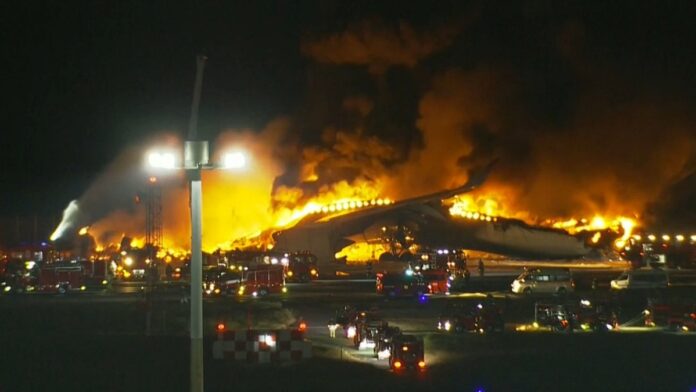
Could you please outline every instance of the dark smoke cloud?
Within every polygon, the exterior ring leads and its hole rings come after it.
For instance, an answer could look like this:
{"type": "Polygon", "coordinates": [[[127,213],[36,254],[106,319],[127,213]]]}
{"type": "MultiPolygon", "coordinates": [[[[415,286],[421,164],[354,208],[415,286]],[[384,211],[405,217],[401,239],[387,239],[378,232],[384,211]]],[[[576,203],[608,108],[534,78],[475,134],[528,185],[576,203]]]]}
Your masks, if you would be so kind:
{"type": "Polygon", "coordinates": [[[416,66],[420,61],[445,48],[452,42],[459,29],[456,25],[448,25],[429,31],[417,31],[408,22],[401,22],[392,26],[388,26],[383,23],[374,21],[366,21],[352,25],[345,31],[328,36],[305,42],[302,46],[302,51],[307,55],[318,62],[334,64],[367,65],[371,73],[382,74],[390,67],[395,65],[410,67],[416,66]]]}
{"type": "MultiPolygon", "coordinates": [[[[389,134],[374,128],[370,120],[395,108],[385,106],[384,71],[388,66],[426,63],[436,50],[413,51],[412,46],[395,44],[397,35],[382,34],[395,39],[377,39],[379,45],[390,46],[383,58],[373,54],[377,44],[371,46],[365,37],[384,33],[366,25],[304,44],[305,53],[319,62],[364,65],[375,77],[370,110],[361,111],[364,119],[337,131],[329,123],[324,134],[341,135],[340,139],[327,137],[304,158],[323,170],[324,180],[331,181],[339,177],[377,179],[386,177],[387,189],[396,197],[405,197],[462,184],[468,170],[499,158],[499,164],[483,192],[497,194],[509,208],[524,211],[530,219],[553,217],[590,216],[594,214],[637,215],[650,221],[646,207],[660,199],[669,199],[664,192],[696,171],[695,115],[690,109],[685,86],[675,86],[669,72],[664,72],[660,60],[646,59],[643,64],[628,64],[620,54],[641,55],[632,42],[602,42],[601,29],[576,17],[539,28],[526,26],[525,35],[500,37],[500,47],[491,53],[469,43],[468,30],[456,37],[438,41],[446,44],[438,48],[450,62],[446,65],[430,62],[427,87],[419,91],[415,127],[418,134],[403,150],[389,134]],[[473,55],[456,66],[457,54],[466,51],[473,55]],[[645,70],[657,70],[654,74],[645,75],[645,70]],[[341,143],[347,139],[356,140],[350,144],[341,143]]],[[[494,29],[483,25],[485,17],[470,29],[473,35],[494,29]]],[[[524,22],[513,22],[509,34],[517,34],[524,22]]],[[[409,78],[423,80],[423,71],[413,72],[409,78]]],[[[681,194],[695,194],[694,190],[680,190],[681,194]]]]}

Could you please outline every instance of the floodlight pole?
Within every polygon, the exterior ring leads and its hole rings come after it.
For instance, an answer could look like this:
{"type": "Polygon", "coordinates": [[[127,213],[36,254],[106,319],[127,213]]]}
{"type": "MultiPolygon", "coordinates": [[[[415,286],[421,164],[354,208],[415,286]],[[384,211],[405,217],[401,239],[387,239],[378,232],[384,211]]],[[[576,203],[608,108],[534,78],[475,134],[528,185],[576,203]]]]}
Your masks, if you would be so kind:
{"type": "Polygon", "coordinates": [[[197,140],[197,133],[198,111],[200,100],[204,68],[207,57],[203,55],[197,55],[197,68],[188,134],[188,140],[185,145],[185,165],[190,183],[191,235],[190,289],[190,392],[204,392],[203,331],[202,296],[202,199],[201,168],[208,164],[208,153],[207,142],[201,142],[197,140]]]}

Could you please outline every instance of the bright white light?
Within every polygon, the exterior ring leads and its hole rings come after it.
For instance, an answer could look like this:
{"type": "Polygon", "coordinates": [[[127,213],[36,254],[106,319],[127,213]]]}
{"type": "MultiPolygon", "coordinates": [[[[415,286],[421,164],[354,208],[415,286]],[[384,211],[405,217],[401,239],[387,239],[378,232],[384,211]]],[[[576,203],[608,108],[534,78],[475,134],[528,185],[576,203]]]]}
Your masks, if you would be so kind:
{"type": "Polygon", "coordinates": [[[237,152],[232,152],[224,154],[223,159],[223,167],[227,169],[238,169],[242,168],[246,166],[246,156],[242,152],[236,151],[237,152]]]}
{"type": "Polygon", "coordinates": [[[364,340],[360,342],[359,346],[359,350],[370,349],[374,349],[375,345],[375,343],[371,341],[364,340]]]}
{"type": "Polygon", "coordinates": [[[133,259],[130,257],[126,257],[124,261],[124,264],[127,266],[131,266],[133,263],[133,259]]]}
{"type": "Polygon", "coordinates": [[[174,169],[176,166],[176,160],[174,154],[170,152],[159,152],[155,151],[148,154],[148,165],[154,168],[174,169]]]}
{"type": "Polygon", "coordinates": [[[271,347],[275,347],[276,343],[274,338],[273,336],[269,334],[264,334],[266,335],[260,335],[259,338],[259,342],[262,343],[263,343],[271,347]]]}

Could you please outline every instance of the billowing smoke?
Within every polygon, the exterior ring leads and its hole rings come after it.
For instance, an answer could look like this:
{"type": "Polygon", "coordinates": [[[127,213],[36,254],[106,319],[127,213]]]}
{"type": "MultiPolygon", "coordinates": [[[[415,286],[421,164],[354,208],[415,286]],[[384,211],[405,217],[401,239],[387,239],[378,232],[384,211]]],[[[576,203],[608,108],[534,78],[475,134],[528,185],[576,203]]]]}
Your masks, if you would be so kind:
{"type": "MultiPolygon", "coordinates": [[[[308,68],[310,84],[305,108],[293,117],[276,119],[261,130],[231,130],[222,134],[214,147],[219,152],[226,146],[240,146],[250,151],[252,166],[244,173],[208,172],[204,174],[204,247],[209,248],[291,222],[310,210],[338,199],[407,198],[464,184],[470,170],[498,161],[490,179],[477,193],[497,204],[499,212],[534,222],[548,218],[590,217],[596,214],[640,217],[643,222],[654,218],[646,213],[670,210],[663,206],[651,210],[647,207],[669,199],[667,192],[678,184],[691,184],[696,168],[696,115],[682,98],[682,90],[667,82],[660,91],[624,66],[597,55],[605,50],[585,30],[583,23],[575,20],[525,35],[498,31],[483,20],[464,28],[452,24],[418,29],[406,23],[387,25],[372,21],[354,24],[345,30],[303,41],[301,51],[316,63],[308,68]],[[494,33],[491,46],[485,47],[475,43],[476,37],[494,33]]],[[[139,236],[144,230],[142,205],[131,202],[148,178],[141,168],[143,149],[129,149],[70,207],[57,231],[68,232],[90,224],[106,242],[124,234],[139,236]]],[[[188,198],[182,175],[163,182],[165,245],[188,246],[188,198]]],[[[693,185],[681,186],[679,201],[694,195],[693,185]]]]}
{"type": "MultiPolygon", "coordinates": [[[[656,218],[647,215],[646,207],[664,197],[664,190],[696,172],[696,116],[680,98],[680,90],[656,90],[650,83],[625,72],[630,66],[598,60],[587,47],[588,38],[581,22],[573,20],[552,31],[540,31],[545,42],[532,43],[544,47],[545,70],[502,52],[479,62],[465,59],[466,67],[436,64],[404,73],[404,67],[410,69],[427,62],[434,53],[452,44],[452,52],[463,47],[469,50],[466,29],[457,37],[448,34],[428,51],[413,50],[408,39],[398,39],[401,29],[366,24],[307,43],[303,49],[315,60],[337,66],[364,65],[373,76],[376,88],[371,97],[361,97],[362,108],[352,128],[330,125],[325,129],[324,146],[310,149],[307,165],[354,180],[371,179],[394,197],[407,197],[464,183],[468,170],[498,159],[499,163],[489,181],[480,192],[504,206],[507,214],[535,221],[547,218],[591,217],[596,214],[639,217],[644,221],[656,218]],[[394,137],[374,138],[381,133],[374,120],[393,108],[385,108],[391,97],[382,90],[390,77],[406,85],[415,79],[418,92],[416,136],[404,150],[394,137]],[[424,73],[430,73],[427,83],[422,83],[424,73]]],[[[415,42],[429,42],[436,34],[425,32],[415,42]]],[[[526,48],[531,44],[521,39],[516,45],[526,48]]],[[[403,128],[402,137],[409,138],[410,129],[403,128]]],[[[536,62],[538,53],[527,56],[536,62]]]]}
{"type": "Polygon", "coordinates": [[[452,41],[459,29],[455,23],[427,31],[418,31],[406,22],[401,22],[393,26],[386,26],[382,23],[374,21],[364,21],[350,26],[348,30],[313,40],[306,41],[302,46],[303,52],[318,62],[336,64],[366,65],[371,73],[378,74],[384,73],[388,68],[396,65],[414,67],[422,60],[447,47],[452,41]]]}
{"type": "MultiPolygon", "coordinates": [[[[51,240],[71,240],[82,227],[91,226],[89,231],[99,243],[117,243],[124,234],[143,237],[145,229],[144,206],[143,202],[148,190],[150,176],[161,174],[147,171],[145,157],[149,147],[133,146],[124,150],[104,171],[76,201],[72,201],[65,210],[60,224],[51,236],[51,240]]],[[[174,150],[179,148],[177,139],[169,135],[161,135],[143,144],[147,146],[157,146],[174,150]]],[[[166,176],[161,179],[166,183],[173,180],[166,176]]]]}

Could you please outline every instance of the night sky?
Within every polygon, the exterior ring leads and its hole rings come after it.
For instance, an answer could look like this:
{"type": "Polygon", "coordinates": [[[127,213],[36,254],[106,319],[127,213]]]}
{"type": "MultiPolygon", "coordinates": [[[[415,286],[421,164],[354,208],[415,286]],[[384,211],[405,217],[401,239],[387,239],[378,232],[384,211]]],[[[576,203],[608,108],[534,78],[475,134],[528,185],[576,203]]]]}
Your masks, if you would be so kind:
{"type": "MultiPolygon", "coordinates": [[[[199,126],[202,135],[212,140],[220,131],[237,128],[260,129],[279,116],[293,119],[289,131],[305,145],[323,144],[322,131],[328,127],[352,128],[355,120],[337,110],[349,96],[369,97],[372,110],[360,125],[364,134],[378,137],[405,152],[424,144],[418,121],[423,113],[422,98],[449,78],[466,86],[488,68],[495,70],[495,110],[464,127],[476,148],[459,163],[476,165],[501,152],[530,172],[545,160],[528,159],[533,148],[523,148],[525,141],[543,136],[566,144],[575,129],[599,124],[595,145],[627,146],[628,152],[616,147],[600,154],[640,170],[645,161],[669,161],[673,154],[642,147],[672,135],[663,125],[677,133],[680,160],[658,174],[661,184],[647,200],[652,210],[674,215],[679,208],[654,204],[655,195],[692,207],[686,216],[693,220],[696,123],[696,9],[691,2],[566,2],[546,1],[524,2],[438,2],[242,1],[191,2],[185,6],[146,1],[90,2],[29,1],[3,5],[3,121],[0,181],[2,187],[0,215],[5,220],[36,215],[56,219],[69,201],[80,196],[93,180],[125,148],[162,131],[185,132],[189,115],[197,52],[208,54],[199,126]],[[638,133],[655,132],[631,145],[631,130],[607,136],[625,120],[638,133]],[[353,34],[372,42],[352,52],[341,39],[353,34]],[[653,124],[647,132],[642,124],[653,124]]],[[[503,167],[499,180],[518,177],[503,167]]],[[[407,153],[390,157],[394,161],[405,160],[407,153]]],[[[617,169],[617,177],[629,173],[617,169]]]]}

